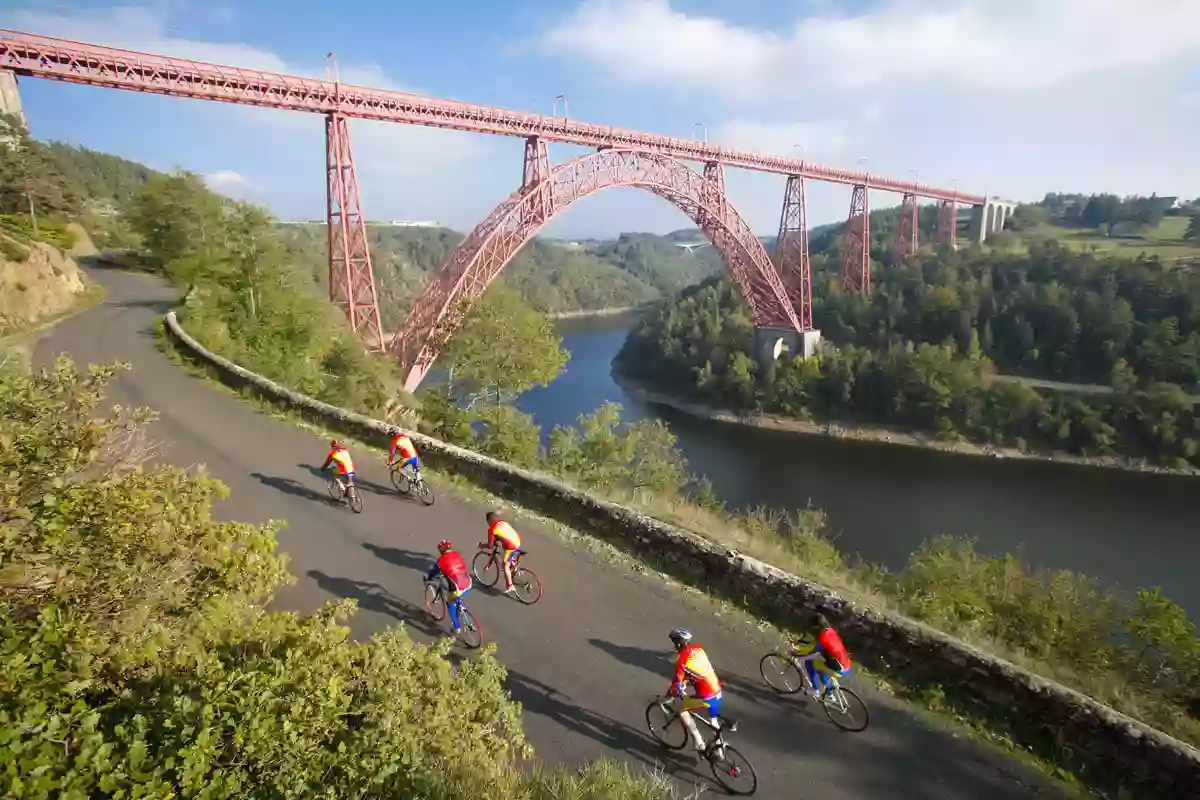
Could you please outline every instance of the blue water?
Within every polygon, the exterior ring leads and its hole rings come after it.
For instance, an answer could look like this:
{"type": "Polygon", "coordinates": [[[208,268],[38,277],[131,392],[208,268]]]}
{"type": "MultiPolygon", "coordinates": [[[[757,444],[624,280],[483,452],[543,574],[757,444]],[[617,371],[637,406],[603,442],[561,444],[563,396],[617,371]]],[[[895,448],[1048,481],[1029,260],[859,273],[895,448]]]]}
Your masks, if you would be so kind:
{"type": "Polygon", "coordinates": [[[1143,475],[1033,462],[960,457],[929,451],[767,431],[701,420],[634,400],[610,378],[611,362],[635,320],[626,317],[563,321],[557,328],[572,356],[564,373],[551,385],[528,392],[518,404],[541,424],[545,435],[554,425],[568,425],[608,400],[622,405],[626,421],[654,415],[668,422],[693,470],[710,478],[718,494],[735,509],[763,505],[794,510],[810,504],[826,510],[839,549],[894,567],[902,566],[922,541],[941,532],[976,537],[980,551],[995,553],[1017,551],[1037,566],[1075,569],[1125,587],[1157,586],[1200,619],[1200,582],[1195,581],[1195,565],[1200,563],[1200,494],[1197,479],[1143,475]]]}

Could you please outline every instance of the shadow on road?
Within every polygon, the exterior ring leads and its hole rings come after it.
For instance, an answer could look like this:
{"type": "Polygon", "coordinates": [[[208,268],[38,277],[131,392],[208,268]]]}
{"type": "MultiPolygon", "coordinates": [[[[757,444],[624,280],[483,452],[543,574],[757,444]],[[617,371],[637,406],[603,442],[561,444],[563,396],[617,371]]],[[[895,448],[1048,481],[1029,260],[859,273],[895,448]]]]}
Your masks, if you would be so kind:
{"type": "Polygon", "coordinates": [[[159,299],[155,300],[147,299],[142,300],[132,300],[114,303],[110,304],[118,308],[138,309],[143,308],[153,310],[156,315],[164,315],[171,310],[176,307],[179,301],[175,299],[159,299]]]}
{"type": "MultiPolygon", "coordinates": [[[[394,488],[385,486],[362,478],[357,471],[354,478],[354,485],[361,490],[377,495],[388,495],[397,496],[398,492],[394,488]]],[[[330,474],[328,471],[312,465],[301,463],[296,466],[306,471],[315,477],[327,481],[330,474]]]]}
{"type": "Polygon", "coordinates": [[[513,699],[521,703],[525,712],[547,718],[559,725],[615,750],[627,753],[640,762],[654,768],[660,768],[669,775],[690,785],[713,786],[708,778],[697,770],[699,763],[695,754],[689,751],[671,751],[655,742],[649,735],[613,719],[570,702],[570,697],[536,679],[510,669],[506,685],[513,699]]]}
{"type": "Polygon", "coordinates": [[[433,567],[434,559],[431,554],[417,552],[399,548],[385,547],[369,542],[364,542],[362,546],[377,557],[389,563],[424,575],[433,567]]]}
{"type": "Polygon", "coordinates": [[[419,607],[393,595],[378,583],[328,575],[318,570],[308,570],[308,576],[315,580],[321,589],[338,597],[355,599],[362,609],[387,615],[429,636],[436,637],[443,635],[448,631],[448,623],[444,626],[431,619],[423,607],[419,607]]]}
{"type": "Polygon", "coordinates": [[[249,475],[264,485],[286,494],[314,501],[319,501],[333,506],[336,502],[330,498],[327,493],[317,491],[300,483],[293,479],[274,476],[268,476],[258,472],[253,472],[249,475]]]}

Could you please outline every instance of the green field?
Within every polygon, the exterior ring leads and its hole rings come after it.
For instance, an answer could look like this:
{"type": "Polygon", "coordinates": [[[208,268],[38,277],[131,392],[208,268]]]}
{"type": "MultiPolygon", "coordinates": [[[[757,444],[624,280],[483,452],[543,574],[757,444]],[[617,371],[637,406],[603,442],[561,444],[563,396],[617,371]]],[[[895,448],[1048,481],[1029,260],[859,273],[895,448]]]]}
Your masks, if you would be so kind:
{"type": "Polygon", "coordinates": [[[1053,238],[1070,247],[1080,250],[1090,250],[1132,256],[1142,253],[1159,256],[1164,259],[1189,258],[1200,258],[1200,242],[1183,240],[1184,234],[1189,224],[1190,217],[1165,217],[1157,226],[1141,231],[1131,231],[1120,235],[1104,236],[1094,229],[1069,228],[1052,225],[1045,225],[1017,234],[1025,242],[1053,238]]]}

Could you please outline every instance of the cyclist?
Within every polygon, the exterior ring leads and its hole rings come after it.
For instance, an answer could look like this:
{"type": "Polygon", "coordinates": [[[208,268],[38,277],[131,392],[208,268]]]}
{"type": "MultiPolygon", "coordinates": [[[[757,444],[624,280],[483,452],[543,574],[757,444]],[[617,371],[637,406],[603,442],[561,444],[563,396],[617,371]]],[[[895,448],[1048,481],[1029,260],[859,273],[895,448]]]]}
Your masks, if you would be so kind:
{"type": "Polygon", "coordinates": [[[470,573],[466,563],[461,554],[454,550],[452,542],[443,539],[438,544],[439,557],[425,579],[433,582],[440,574],[449,584],[445,599],[450,616],[454,635],[460,632],[460,619],[459,612],[461,599],[472,589],[472,583],[470,573]]]}
{"type": "Polygon", "coordinates": [[[401,455],[400,469],[411,466],[418,479],[420,471],[419,457],[415,446],[408,434],[398,427],[393,426],[389,431],[392,436],[388,464],[390,469],[396,461],[397,452],[401,455]]]}
{"type": "Polygon", "coordinates": [[[803,635],[792,644],[793,652],[803,663],[811,685],[814,699],[819,699],[821,689],[827,685],[827,676],[840,676],[850,669],[852,665],[849,655],[839,635],[823,614],[816,614],[816,635],[803,635]]]}
{"type": "Polygon", "coordinates": [[[514,592],[512,577],[512,562],[521,545],[521,538],[518,532],[495,511],[490,511],[485,515],[489,525],[488,532],[488,542],[480,544],[479,549],[484,550],[492,549],[498,540],[503,546],[503,558],[502,563],[506,586],[504,593],[509,594],[514,592]]]}
{"type": "Polygon", "coordinates": [[[347,483],[352,484],[354,479],[355,470],[354,463],[347,449],[337,440],[331,440],[330,445],[331,450],[321,469],[323,470],[334,464],[334,479],[343,493],[347,490],[347,483]]]}
{"type": "Polygon", "coordinates": [[[678,715],[689,733],[698,752],[705,753],[706,746],[690,712],[706,710],[710,719],[717,725],[722,696],[721,684],[704,650],[693,641],[691,631],[677,627],[668,634],[677,652],[674,681],[667,693],[682,700],[682,708],[678,715]],[[693,696],[685,696],[685,690],[688,684],[693,688],[693,696]]]}

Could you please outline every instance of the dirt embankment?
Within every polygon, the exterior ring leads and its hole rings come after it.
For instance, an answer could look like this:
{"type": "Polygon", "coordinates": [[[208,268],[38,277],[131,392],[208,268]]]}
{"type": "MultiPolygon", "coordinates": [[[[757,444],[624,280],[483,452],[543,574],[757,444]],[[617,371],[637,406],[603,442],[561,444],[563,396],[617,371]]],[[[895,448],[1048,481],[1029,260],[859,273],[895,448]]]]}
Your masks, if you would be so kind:
{"type": "Polygon", "coordinates": [[[77,237],[76,244],[65,252],[49,244],[25,241],[0,233],[0,329],[24,328],[45,319],[65,312],[73,306],[87,287],[84,276],[74,258],[94,254],[96,250],[86,232],[73,223],[70,227],[77,237]]]}

